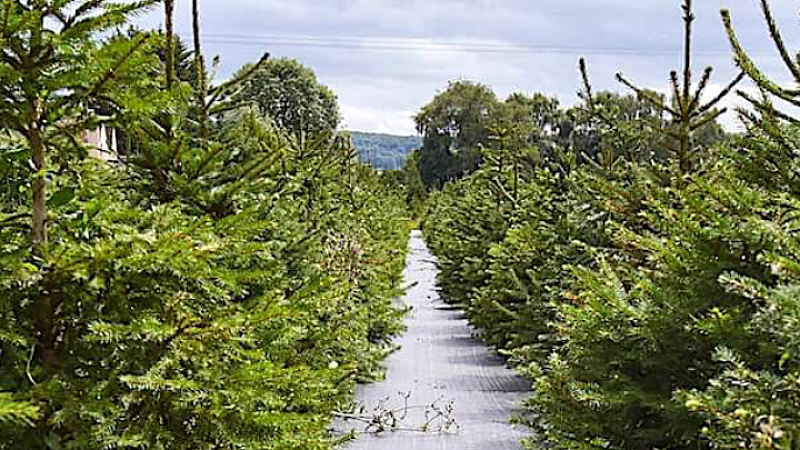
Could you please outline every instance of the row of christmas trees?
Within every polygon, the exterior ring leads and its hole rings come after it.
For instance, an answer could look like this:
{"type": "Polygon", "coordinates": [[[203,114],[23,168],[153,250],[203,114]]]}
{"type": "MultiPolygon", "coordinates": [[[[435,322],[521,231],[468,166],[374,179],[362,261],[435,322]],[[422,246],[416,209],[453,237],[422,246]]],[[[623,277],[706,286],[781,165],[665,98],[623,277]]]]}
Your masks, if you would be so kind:
{"type": "Polygon", "coordinates": [[[180,53],[172,29],[174,1],[14,0],[0,2],[0,377],[0,450],[52,449],[325,449],[332,445],[328,430],[331,413],[346,408],[356,381],[380,376],[380,361],[390,349],[389,340],[401,328],[401,314],[390,301],[398,292],[407,239],[404,203],[373,170],[357,164],[347,141],[327,132],[297,135],[279,130],[238,100],[241,85],[259,64],[216,87],[206,69],[199,43],[199,14],[194,0],[195,51],[180,53]],[[81,135],[103,123],[116,128],[128,146],[116,165],[88,159],[81,135]],[[166,33],[121,30],[132,16],[156,5],[166,8],[166,33]]]}
{"type": "MultiPolygon", "coordinates": [[[[583,106],[597,122],[596,152],[576,156],[566,147],[545,158],[531,158],[529,149],[514,148],[513,126],[498,130],[495,148],[484,151],[482,168],[467,178],[451,183],[430,198],[423,231],[440,261],[442,290],[447,299],[463,306],[486,338],[500,348],[535,383],[528,421],[539,431],[530,448],[546,444],[562,449],[796,449],[800,443],[800,186],[800,120],[777,105],[800,106],[800,90],[778,85],[759,70],[740,45],[729,12],[721,13],[741,74],[717,96],[706,95],[712,71],[708,68],[695,84],[691,65],[692,1],[684,0],[685,56],[683,71],[671,73],[672,96],[668,103],[619,76],[620,80],[657,111],[660,120],[623,116],[595,99],[583,61],[583,106]],[[739,113],[747,131],[713,146],[700,146],[696,131],[719,116],[718,104],[744,77],[756,84],[758,95],[738,92],[750,105],[739,113]]],[[[787,50],[766,0],[760,0],[772,40],[795,81],[800,83],[800,64],[787,50]]]]}

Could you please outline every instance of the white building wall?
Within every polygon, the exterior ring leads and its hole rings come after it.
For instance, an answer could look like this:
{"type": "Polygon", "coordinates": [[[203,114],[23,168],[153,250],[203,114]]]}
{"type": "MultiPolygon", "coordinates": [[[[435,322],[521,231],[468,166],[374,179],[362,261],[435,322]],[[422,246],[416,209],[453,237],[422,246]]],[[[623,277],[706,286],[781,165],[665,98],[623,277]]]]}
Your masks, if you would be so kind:
{"type": "Polygon", "coordinates": [[[83,138],[85,143],[90,146],[89,156],[106,161],[114,161],[118,160],[118,151],[116,131],[115,129],[100,125],[101,126],[94,130],[85,131],[83,138]]]}

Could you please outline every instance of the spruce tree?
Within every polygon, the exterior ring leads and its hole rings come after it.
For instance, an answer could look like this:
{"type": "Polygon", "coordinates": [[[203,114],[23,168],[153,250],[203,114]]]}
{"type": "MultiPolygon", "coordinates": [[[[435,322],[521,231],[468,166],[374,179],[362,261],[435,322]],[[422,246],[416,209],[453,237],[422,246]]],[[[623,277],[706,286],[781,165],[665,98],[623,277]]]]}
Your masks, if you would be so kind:
{"type": "Polygon", "coordinates": [[[683,66],[680,72],[676,70],[670,71],[671,103],[667,103],[664,99],[636,86],[621,73],[616,74],[618,81],[636,93],[639,98],[649,103],[655,108],[670,117],[671,123],[657,130],[673,141],[668,143],[671,151],[671,159],[674,163],[673,172],[671,176],[673,185],[683,187],[685,177],[697,169],[697,159],[704,149],[698,146],[697,135],[700,129],[715,122],[727,109],[717,107],[723,99],[729,95],[743,79],[746,74],[740,73],[716,95],[709,100],[703,100],[713,73],[713,67],[706,67],[698,82],[694,84],[693,53],[693,28],[696,18],[693,11],[693,0],[683,0],[683,66]]]}
{"type": "MultiPolygon", "coordinates": [[[[730,11],[723,10],[722,17],[737,63],[759,90],[758,97],[743,91],[738,93],[751,107],[739,111],[748,131],[739,142],[740,148],[728,154],[728,178],[725,184],[716,187],[720,197],[735,214],[745,217],[752,232],[767,244],[758,257],[759,262],[769,267],[770,278],[758,277],[750,273],[729,272],[720,279],[731,295],[743,296],[753,303],[755,310],[746,325],[749,332],[760,334],[758,359],[732,346],[721,346],[715,351],[720,373],[706,388],[681,393],[681,398],[688,408],[698,413],[707,421],[702,434],[717,449],[751,448],[768,449],[793,449],[800,443],[797,387],[799,362],[797,358],[798,303],[798,250],[796,213],[800,202],[796,181],[798,169],[798,118],[780,104],[796,105],[799,97],[795,88],[782,86],[774,81],[759,68],[740,43],[730,11]]],[[[767,1],[759,0],[770,37],[780,57],[797,85],[800,80],[800,66],[789,52],[767,1]]]]}

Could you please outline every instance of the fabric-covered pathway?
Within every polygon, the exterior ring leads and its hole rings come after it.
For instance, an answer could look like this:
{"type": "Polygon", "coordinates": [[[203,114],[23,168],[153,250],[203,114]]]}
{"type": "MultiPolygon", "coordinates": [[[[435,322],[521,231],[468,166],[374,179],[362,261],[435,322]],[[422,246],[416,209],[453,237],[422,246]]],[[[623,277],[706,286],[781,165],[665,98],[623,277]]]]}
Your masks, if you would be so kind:
{"type": "MultiPolygon", "coordinates": [[[[348,443],[345,450],[517,450],[521,448],[520,442],[526,435],[523,427],[511,425],[509,421],[530,390],[530,383],[516,375],[495,352],[473,337],[473,331],[462,312],[450,307],[439,298],[435,285],[437,271],[434,260],[418,231],[413,233],[411,241],[411,249],[405,274],[405,282],[414,287],[410,288],[402,301],[413,308],[407,320],[408,331],[397,342],[403,347],[387,360],[388,375],[385,381],[361,387],[356,400],[367,409],[367,415],[388,398],[387,409],[403,406],[402,394],[409,394],[408,405],[424,407],[419,409],[411,409],[401,423],[404,428],[418,427],[426,422],[426,406],[435,403],[444,409],[451,401],[453,408],[451,416],[459,427],[451,433],[424,433],[404,431],[360,434],[359,440],[348,443]]],[[[364,430],[366,425],[353,421],[336,426],[341,431],[364,430]]],[[[441,419],[432,425],[442,424],[441,419]]]]}

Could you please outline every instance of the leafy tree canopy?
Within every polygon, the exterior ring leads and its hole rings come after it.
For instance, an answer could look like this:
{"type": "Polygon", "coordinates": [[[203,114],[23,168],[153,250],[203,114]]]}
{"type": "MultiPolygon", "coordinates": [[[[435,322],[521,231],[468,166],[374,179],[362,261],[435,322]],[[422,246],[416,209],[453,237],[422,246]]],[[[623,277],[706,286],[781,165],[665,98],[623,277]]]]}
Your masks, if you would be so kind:
{"type": "MultiPolygon", "coordinates": [[[[328,132],[336,130],[341,120],[337,97],[331,89],[321,84],[312,70],[293,59],[284,58],[266,61],[247,81],[241,93],[241,100],[253,102],[264,116],[270,118],[278,128],[297,135],[313,132],[328,132]]],[[[246,72],[251,66],[245,66],[238,74],[246,72]]]]}

